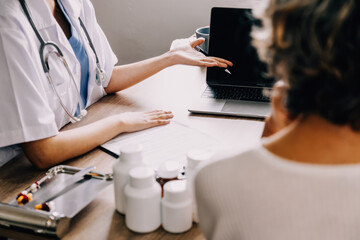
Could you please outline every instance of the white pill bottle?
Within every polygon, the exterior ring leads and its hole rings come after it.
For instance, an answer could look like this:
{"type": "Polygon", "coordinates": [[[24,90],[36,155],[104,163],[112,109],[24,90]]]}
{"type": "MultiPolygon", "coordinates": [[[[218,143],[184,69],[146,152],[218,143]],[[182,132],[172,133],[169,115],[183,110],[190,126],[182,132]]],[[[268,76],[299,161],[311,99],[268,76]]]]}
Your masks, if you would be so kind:
{"type": "Polygon", "coordinates": [[[120,214],[125,214],[125,203],[124,205],[125,200],[124,187],[128,184],[129,180],[129,172],[131,168],[142,166],[143,164],[143,159],[142,155],[143,147],[139,144],[128,144],[120,148],[119,159],[113,166],[114,191],[115,199],[115,203],[116,209],[120,214]]]}
{"type": "Polygon", "coordinates": [[[214,153],[215,152],[203,149],[192,149],[194,150],[190,150],[187,154],[187,158],[186,177],[188,185],[187,186],[190,196],[192,200],[193,218],[193,222],[199,223],[199,219],[198,215],[196,202],[194,190],[193,186],[194,182],[194,174],[199,166],[202,162],[210,160],[214,153]]]}
{"type": "Polygon", "coordinates": [[[125,213],[126,211],[125,220],[126,226],[132,231],[140,233],[147,233],[156,230],[161,224],[161,188],[155,179],[155,173],[153,169],[146,167],[138,167],[130,170],[129,174],[130,178],[128,183],[125,188],[125,213]]]}
{"type": "Polygon", "coordinates": [[[192,220],[193,216],[192,207],[192,200],[189,194],[187,187],[186,180],[176,180],[165,183],[164,188],[164,196],[162,199],[162,225],[165,230],[171,233],[181,233],[189,230],[192,226],[192,220]]]}

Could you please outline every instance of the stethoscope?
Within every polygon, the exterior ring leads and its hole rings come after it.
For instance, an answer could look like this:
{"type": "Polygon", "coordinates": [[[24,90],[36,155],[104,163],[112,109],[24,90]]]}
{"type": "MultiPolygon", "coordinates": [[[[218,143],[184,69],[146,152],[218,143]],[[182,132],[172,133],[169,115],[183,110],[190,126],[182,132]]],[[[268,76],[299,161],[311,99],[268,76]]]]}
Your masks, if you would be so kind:
{"type": "MultiPolygon", "coordinates": [[[[80,91],[73,76],[60,48],[53,42],[50,41],[46,42],[43,39],[35,26],[34,22],[33,22],[27,7],[25,0],[19,0],[19,1],[24,12],[40,43],[40,51],[39,49],[40,58],[44,73],[45,73],[48,80],[57,97],[59,100],[60,104],[68,116],[69,116],[72,123],[80,121],[88,113],[85,109],[85,105],[80,95],[80,91]],[[74,116],[65,105],[62,100],[59,93],[56,88],[49,72],[50,68],[48,63],[49,55],[54,54],[63,64],[71,78],[72,81],[76,88],[79,93],[77,97],[80,104],[80,107],[83,106],[83,108],[77,116],[74,116]],[[44,50],[46,46],[51,46],[55,48],[50,51],[44,56],[44,50]]],[[[105,73],[101,67],[99,62],[98,57],[93,44],[85,26],[79,16],[79,21],[82,28],[88,40],[89,44],[95,55],[96,61],[96,75],[95,82],[99,87],[105,80],[105,73]]]]}

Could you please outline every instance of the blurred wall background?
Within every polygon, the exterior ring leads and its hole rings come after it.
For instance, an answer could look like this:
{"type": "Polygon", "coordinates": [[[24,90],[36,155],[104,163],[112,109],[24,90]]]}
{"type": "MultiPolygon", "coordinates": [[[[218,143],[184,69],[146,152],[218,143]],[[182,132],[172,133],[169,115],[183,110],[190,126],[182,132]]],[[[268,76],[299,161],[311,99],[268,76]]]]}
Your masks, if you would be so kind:
{"type": "Polygon", "coordinates": [[[194,33],[196,28],[209,25],[210,21],[210,11],[212,7],[242,7],[244,8],[255,7],[263,3],[265,0],[91,0],[94,6],[99,23],[108,38],[113,50],[117,56],[120,64],[125,64],[162,54],[169,49],[172,41],[178,38],[185,38],[190,36],[194,33]]]}

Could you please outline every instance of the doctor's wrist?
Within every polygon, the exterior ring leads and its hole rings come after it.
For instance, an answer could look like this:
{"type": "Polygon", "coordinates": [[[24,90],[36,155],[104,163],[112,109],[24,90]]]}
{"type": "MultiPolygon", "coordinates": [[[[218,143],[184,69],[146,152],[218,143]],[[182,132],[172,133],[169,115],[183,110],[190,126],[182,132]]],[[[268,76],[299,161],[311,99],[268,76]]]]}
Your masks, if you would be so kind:
{"type": "Polygon", "coordinates": [[[162,60],[163,58],[165,68],[168,67],[178,64],[177,59],[177,57],[173,50],[172,52],[171,50],[169,51],[168,51],[161,55],[162,60]]]}

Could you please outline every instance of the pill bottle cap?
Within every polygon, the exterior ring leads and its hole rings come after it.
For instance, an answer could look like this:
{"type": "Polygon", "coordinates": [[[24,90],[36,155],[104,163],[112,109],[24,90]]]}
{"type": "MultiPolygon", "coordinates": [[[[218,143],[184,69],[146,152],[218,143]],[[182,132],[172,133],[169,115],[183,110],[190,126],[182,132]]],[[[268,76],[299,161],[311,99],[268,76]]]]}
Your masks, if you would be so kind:
{"type": "Polygon", "coordinates": [[[187,152],[187,165],[188,167],[193,169],[195,168],[203,161],[209,160],[213,155],[213,152],[209,151],[210,150],[198,149],[194,149],[187,152]]]}
{"type": "Polygon", "coordinates": [[[175,181],[170,181],[164,184],[164,200],[165,200],[172,202],[176,202],[187,201],[185,200],[189,199],[189,194],[187,188],[186,180],[173,180],[175,181]]]}
{"type": "Polygon", "coordinates": [[[120,155],[119,157],[121,162],[127,163],[131,163],[138,162],[142,161],[142,153],[143,149],[142,145],[138,144],[128,144],[120,147],[120,155]]]}
{"type": "Polygon", "coordinates": [[[146,188],[152,186],[155,182],[155,178],[154,176],[155,174],[153,169],[146,167],[135,167],[137,168],[133,168],[129,171],[130,181],[129,179],[130,186],[134,187],[135,188],[146,188]]]}
{"type": "Polygon", "coordinates": [[[179,173],[180,165],[178,162],[174,161],[166,161],[160,164],[158,171],[158,177],[168,179],[175,178],[177,177],[179,173]]]}

